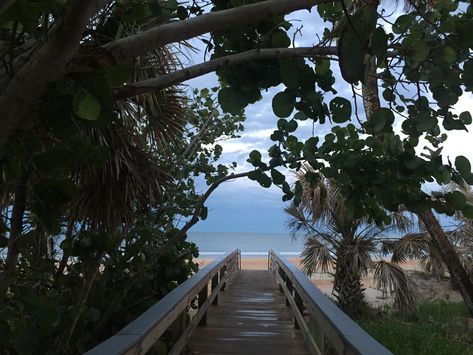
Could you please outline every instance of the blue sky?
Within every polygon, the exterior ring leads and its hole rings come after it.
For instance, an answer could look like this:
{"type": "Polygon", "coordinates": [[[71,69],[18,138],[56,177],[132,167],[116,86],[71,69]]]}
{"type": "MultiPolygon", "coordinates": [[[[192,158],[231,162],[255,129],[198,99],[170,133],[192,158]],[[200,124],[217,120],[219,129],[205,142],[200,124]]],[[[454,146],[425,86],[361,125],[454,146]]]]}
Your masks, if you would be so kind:
{"type": "MultiPolygon", "coordinates": [[[[190,232],[233,232],[256,233],[279,233],[288,231],[286,224],[288,219],[283,210],[286,205],[281,199],[282,195],[280,190],[273,187],[266,189],[259,186],[256,182],[245,178],[222,184],[212,195],[208,200],[207,205],[209,211],[207,220],[198,222],[190,232]]],[[[265,152],[272,144],[269,137],[276,127],[277,117],[272,113],[271,100],[276,93],[283,90],[283,85],[262,93],[263,99],[248,107],[246,113],[245,131],[240,134],[241,138],[218,143],[223,146],[223,154],[220,163],[230,163],[235,160],[238,164],[237,172],[251,170],[251,166],[246,162],[249,152],[255,149],[265,152]]],[[[309,46],[314,45],[317,39],[314,34],[323,32],[324,25],[316,12],[299,11],[285,18],[291,20],[295,28],[302,26],[302,36],[296,37],[296,46],[309,46]]],[[[448,132],[449,138],[444,149],[444,157],[449,157],[453,161],[457,155],[463,155],[473,161],[473,134],[464,132],[448,132]]],[[[308,120],[300,123],[297,133],[300,138],[307,138],[315,134],[323,137],[332,127],[325,125],[313,124],[308,120]]],[[[191,89],[217,86],[217,80],[215,74],[210,74],[185,82],[191,89]]],[[[342,80],[337,72],[336,63],[332,62],[332,68],[337,80],[336,88],[340,96],[351,98],[352,94],[351,90],[342,80]]],[[[470,93],[462,97],[456,107],[459,112],[473,109],[473,97],[470,93]]],[[[203,52],[192,55],[192,60],[195,64],[203,61],[203,52]]],[[[198,48],[202,46],[199,40],[191,43],[198,48]]],[[[203,192],[206,186],[201,186],[203,192]]],[[[400,125],[396,128],[400,131],[400,125]]],[[[436,187],[425,187],[431,189],[436,187]]]]}

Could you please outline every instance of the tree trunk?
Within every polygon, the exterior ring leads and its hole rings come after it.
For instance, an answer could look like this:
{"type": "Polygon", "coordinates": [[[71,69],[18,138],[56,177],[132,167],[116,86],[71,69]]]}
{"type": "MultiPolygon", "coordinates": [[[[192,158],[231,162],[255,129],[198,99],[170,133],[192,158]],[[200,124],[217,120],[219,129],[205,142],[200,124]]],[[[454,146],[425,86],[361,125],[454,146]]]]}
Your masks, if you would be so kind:
{"type": "Polygon", "coordinates": [[[19,183],[15,192],[15,197],[11,218],[11,227],[8,244],[8,251],[3,272],[0,276],[0,305],[4,302],[8,289],[12,281],[18,260],[20,251],[19,248],[19,243],[23,228],[23,217],[26,206],[27,174],[23,173],[19,183]]]}
{"type": "Polygon", "coordinates": [[[101,253],[97,258],[97,260],[90,265],[85,272],[83,283],[75,306],[72,312],[73,314],[72,319],[68,326],[64,330],[57,339],[56,342],[55,347],[58,353],[67,353],[68,345],[85,307],[87,301],[94,282],[98,273],[104,253],[101,253]]]}
{"type": "Polygon", "coordinates": [[[335,297],[340,308],[352,318],[356,318],[361,315],[366,305],[366,302],[364,296],[364,289],[361,282],[361,274],[358,270],[354,270],[351,264],[353,261],[347,250],[350,246],[351,240],[343,240],[337,251],[336,270],[335,272],[334,285],[332,293],[335,297]]]}
{"type": "Polygon", "coordinates": [[[437,219],[434,215],[431,210],[429,210],[418,215],[418,216],[422,221],[430,234],[434,244],[438,249],[442,258],[450,273],[450,277],[454,279],[457,284],[465,304],[471,315],[473,318],[473,283],[459,259],[459,258],[447,236],[440,225],[437,219]]]}
{"type": "MultiPolygon", "coordinates": [[[[462,295],[464,302],[470,313],[473,317],[473,283],[459,259],[452,245],[431,210],[429,210],[418,215],[426,227],[435,245],[438,249],[441,255],[442,259],[449,271],[450,275],[456,282],[462,295]]],[[[362,86],[363,102],[367,119],[369,120],[371,116],[380,106],[379,93],[376,72],[376,65],[375,58],[372,57],[367,60],[370,64],[370,68],[368,76],[362,86]]],[[[378,7],[374,2],[371,6],[378,7]]]]}

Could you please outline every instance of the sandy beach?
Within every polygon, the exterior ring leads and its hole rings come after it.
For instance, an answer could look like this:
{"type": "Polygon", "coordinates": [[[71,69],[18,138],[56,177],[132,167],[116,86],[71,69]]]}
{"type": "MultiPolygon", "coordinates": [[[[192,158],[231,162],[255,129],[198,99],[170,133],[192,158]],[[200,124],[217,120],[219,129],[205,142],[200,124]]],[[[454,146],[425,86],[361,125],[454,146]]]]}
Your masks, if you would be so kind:
{"type": "MultiPolygon", "coordinates": [[[[420,300],[438,299],[442,299],[447,301],[458,302],[462,300],[460,293],[450,289],[450,284],[449,280],[426,279],[417,271],[421,271],[421,268],[416,261],[410,260],[405,263],[400,264],[402,268],[409,271],[414,281],[418,286],[419,296],[420,300]]],[[[374,307],[382,307],[383,305],[392,303],[392,299],[388,298],[383,298],[382,292],[374,286],[371,275],[370,274],[362,280],[365,289],[365,295],[369,303],[374,307]]],[[[264,270],[268,269],[268,257],[251,257],[247,258],[243,257],[241,260],[241,268],[245,270],[264,270]]],[[[329,274],[314,274],[311,279],[314,284],[324,293],[330,297],[332,290],[332,283],[333,277],[329,274]]],[[[198,258],[194,260],[199,264],[199,268],[206,267],[214,258],[198,258]]],[[[288,258],[289,261],[300,268],[300,258],[288,258]]]]}

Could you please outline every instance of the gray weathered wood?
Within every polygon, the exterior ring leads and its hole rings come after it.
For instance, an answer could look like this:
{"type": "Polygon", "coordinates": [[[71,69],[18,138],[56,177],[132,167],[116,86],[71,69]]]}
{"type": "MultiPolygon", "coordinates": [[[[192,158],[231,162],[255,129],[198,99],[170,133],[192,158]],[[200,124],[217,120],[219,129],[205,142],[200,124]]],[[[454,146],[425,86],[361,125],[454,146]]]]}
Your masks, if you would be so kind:
{"type": "MultiPolygon", "coordinates": [[[[342,311],[309,280],[296,266],[274,251],[271,251],[271,270],[282,287],[287,297],[292,295],[292,290],[285,286],[288,284],[287,280],[290,279],[289,285],[295,290],[302,300],[306,309],[317,322],[322,330],[326,338],[339,354],[382,355],[388,355],[392,353],[375,340],[342,311]],[[285,277],[281,277],[280,268],[283,272],[285,277]]],[[[289,301],[293,309],[294,314],[300,313],[294,299],[293,302],[289,301]]],[[[307,328],[302,326],[301,331],[305,332],[307,328]]],[[[312,337],[310,331],[308,336],[312,337]]]]}
{"type": "Polygon", "coordinates": [[[284,296],[279,291],[276,283],[269,270],[239,270],[225,291],[219,295],[219,305],[210,307],[208,311],[207,327],[198,327],[192,335],[191,340],[188,345],[187,354],[198,354],[203,355],[218,354],[261,355],[308,355],[307,346],[300,331],[294,328],[291,309],[285,306],[284,296]]]}
{"type": "MultiPolygon", "coordinates": [[[[117,354],[145,354],[159,338],[187,308],[201,290],[206,287],[213,276],[219,272],[223,268],[228,269],[233,268],[233,264],[237,265],[237,249],[233,252],[225,255],[215,260],[207,266],[173,290],[157,303],[132,322],[126,326],[115,335],[87,352],[86,355],[117,354]]],[[[227,282],[228,278],[223,278],[222,281],[227,282]]],[[[202,308],[202,314],[204,314],[206,309],[202,308]]]]}

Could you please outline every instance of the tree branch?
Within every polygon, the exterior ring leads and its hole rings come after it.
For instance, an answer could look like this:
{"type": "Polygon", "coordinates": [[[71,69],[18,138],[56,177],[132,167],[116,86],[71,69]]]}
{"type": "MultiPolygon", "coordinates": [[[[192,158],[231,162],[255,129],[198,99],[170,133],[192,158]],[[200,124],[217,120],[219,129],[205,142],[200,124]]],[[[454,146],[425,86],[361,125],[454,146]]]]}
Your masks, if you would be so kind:
{"type": "Polygon", "coordinates": [[[66,66],[78,49],[83,31],[93,14],[112,0],[74,0],[62,19],[58,21],[58,25],[51,31],[45,44],[33,54],[29,61],[19,70],[3,91],[0,97],[0,110],[2,114],[0,118],[0,149],[4,146],[8,140],[21,126],[24,119],[35,107],[49,84],[64,76],[66,66]]]}
{"type": "Polygon", "coordinates": [[[286,48],[255,49],[239,53],[218,58],[167,74],[154,78],[126,85],[119,89],[115,94],[115,98],[119,100],[145,93],[151,91],[157,90],[186,81],[223,68],[235,66],[249,61],[276,58],[307,57],[311,57],[331,55],[336,55],[337,51],[336,47],[316,47],[286,48]]]}
{"type": "MultiPolygon", "coordinates": [[[[144,32],[128,36],[109,43],[103,46],[107,56],[112,56],[115,62],[121,62],[144,54],[168,44],[190,39],[209,32],[230,30],[245,25],[258,23],[265,18],[283,15],[298,10],[305,9],[310,10],[313,6],[324,3],[332,3],[336,0],[267,0],[258,3],[236,7],[236,8],[212,12],[183,21],[177,21],[157,26],[144,32]]],[[[69,72],[88,72],[94,69],[92,63],[87,63],[84,65],[70,66],[69,72]]],[[[101,58],[96,58],[95,68],[101,65],[101,58]]]]}

